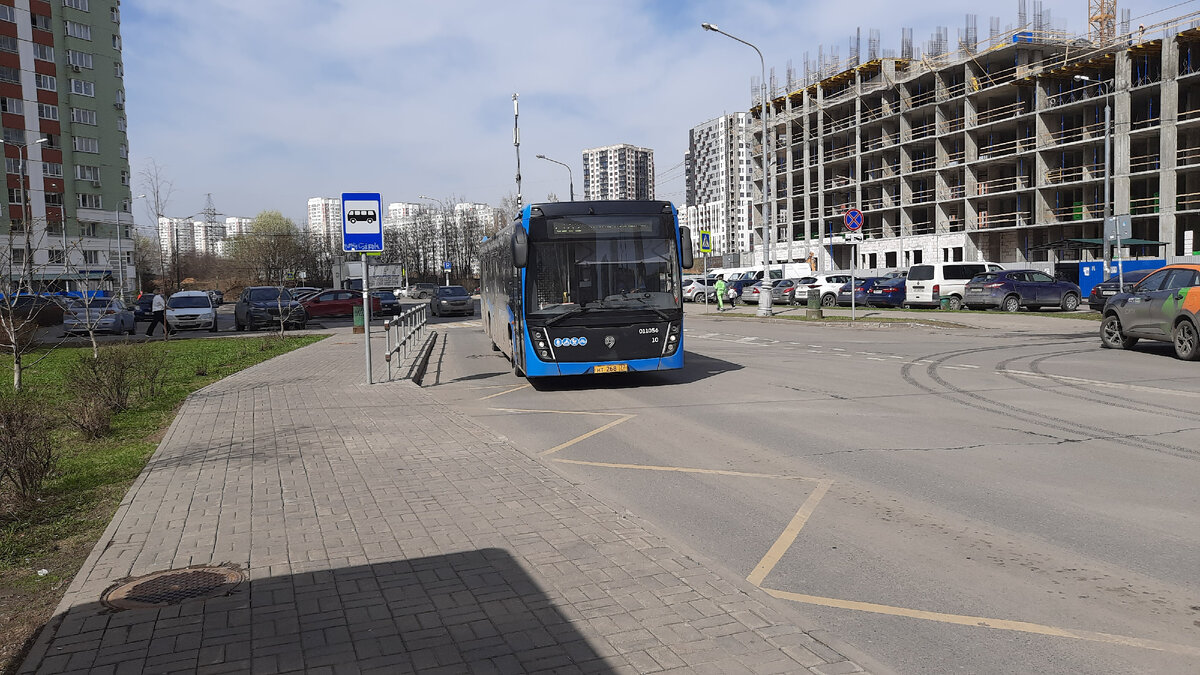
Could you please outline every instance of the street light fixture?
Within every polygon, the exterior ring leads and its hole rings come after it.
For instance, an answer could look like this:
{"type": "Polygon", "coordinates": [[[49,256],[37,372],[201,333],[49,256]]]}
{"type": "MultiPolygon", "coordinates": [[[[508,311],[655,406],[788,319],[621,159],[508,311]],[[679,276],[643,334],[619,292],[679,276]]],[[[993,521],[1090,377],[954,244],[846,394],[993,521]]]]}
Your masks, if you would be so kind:
{"type": "Polygon", "coordinates": [[[569,173],[570,187],[570,200],[574,203],[573,182],[573,172],[571,168],[568,164],[549,158],[542,154],[537,154],[535,157],[546,161],[561,165],[567,168],[569,173]]]}
{"type": "Polygon", "coordinates": [[[768,317],[772,315],[771,281],[769,272],[770,238],[770,229],[773,225],[770,218],[771,190],[768,131],[769,94],[765,73],[765,62],[761,50],[751,43],[723,31],[713,24],[706,22],[701,24],[704,30],[718,33],[752,48],[757,54],[760,60],[762,96],[762,140],[764,157],[763,248],[763,287],[758,303],[757,316],[768,317]]]}

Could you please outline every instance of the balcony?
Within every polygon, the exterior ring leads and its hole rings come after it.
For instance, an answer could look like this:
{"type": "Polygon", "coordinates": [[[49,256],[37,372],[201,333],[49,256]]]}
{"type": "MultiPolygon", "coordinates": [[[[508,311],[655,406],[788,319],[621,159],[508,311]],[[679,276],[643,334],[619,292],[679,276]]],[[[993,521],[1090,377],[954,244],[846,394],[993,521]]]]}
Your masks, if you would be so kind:
{"type": "Polygon", "coordinates": [[[1018,101],[1011,104],[976,112],[975,117],[975,126],[983,125],[999,121],[1013,118],[1026,113],[1025,107],[1026,103],[1022,101],[1018,101]]]}
{"type": "Polygon", "coordinates": [[[1094,175],[1098,172],[1102,172],[1104,167],[1103,163],[1094,163],[1073,167],[1062,167],[1047,171],[1046,180],[1048,184],[1056,185],[1087,180],[1095,180],[1094,175]]]}
{"type": "Polygon", "coordinates": [[[1053,108],[1078,102],[1090,100],[1107,95],[1113,91],[1113,79],[1096,82],[1090,82],[1047,97],[1047,108],[1053,108]]]}

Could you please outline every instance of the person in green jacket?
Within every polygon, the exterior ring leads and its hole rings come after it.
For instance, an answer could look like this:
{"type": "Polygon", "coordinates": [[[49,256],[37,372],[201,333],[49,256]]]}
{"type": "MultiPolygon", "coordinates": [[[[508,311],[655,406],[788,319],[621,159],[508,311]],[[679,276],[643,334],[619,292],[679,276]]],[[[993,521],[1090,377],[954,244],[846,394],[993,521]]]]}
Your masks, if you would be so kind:
{"type": "Polygon", "coordinates": [[[723,311],[724,307],[723,306],[726,293],[726,284],[723,275],[719,275],[715,284],[715,289],[718,307],[718,311],[723,311]]]}

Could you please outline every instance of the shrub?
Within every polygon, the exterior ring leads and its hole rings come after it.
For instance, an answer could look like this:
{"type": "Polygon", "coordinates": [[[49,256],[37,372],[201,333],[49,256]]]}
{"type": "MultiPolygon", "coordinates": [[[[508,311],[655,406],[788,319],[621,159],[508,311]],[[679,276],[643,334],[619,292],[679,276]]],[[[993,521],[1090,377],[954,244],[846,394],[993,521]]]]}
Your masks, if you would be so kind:
{"type": "Polygon", "coordinates": [[[110,430],[114,411],[104,400],[94,394],[85,392],[65,404],[64,408],[68,421],[86,436],[93,439],[104,435],[110,430]]]}
{"type": "Polygon", "coordinates": [[[111,410],[116,411],[126,409],[129,405],[130,399],[137,373],[137,367],[141,356],[137,345],[117,344],[101,348],[94,358],[89,355],[81,355],[79,359],[71,368],[69,374],[69,381],[75,386],[77,393],[81,399],[91,398],[99,400],[111,410]]]}
{"type": "Polygon", "coordinates": [[[18,496],[29,501],[38,495],[45,480],[54,469],[56,459],[50,437],[52,425],[42,406],[30,398],[19,395],[0,396],[0,483],[10,483],[18,496]]]}
{"type": "Polygon", "coordinates": [[[169,372],[169,359],[165,351],[144,345],[138,354],[138,358],[133,370],[133,387],[139,399],[147,400],[157,397],[165,388],[169,372]]]}

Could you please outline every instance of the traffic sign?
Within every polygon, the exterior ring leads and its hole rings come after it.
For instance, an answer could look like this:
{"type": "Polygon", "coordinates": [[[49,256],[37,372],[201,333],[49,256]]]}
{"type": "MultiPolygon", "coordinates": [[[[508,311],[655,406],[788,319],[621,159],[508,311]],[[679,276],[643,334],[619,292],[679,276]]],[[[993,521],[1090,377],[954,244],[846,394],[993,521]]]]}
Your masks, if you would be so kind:
{"type": "Polygon", "coordinates": [[[452,270],[452,266],[451,261],[445,261],[443,265],[443,267],[444,271],[449,272],[452,270]]]}
{"type": "Polygon", "coordinates": [[[712,249],[711,232],[701,230],[699,233],[699,248],[702,253],[710,253],[712,249]]]}
{"type": "Polygon", "coordinates": [[[383,251],[382,217],[382,207],[380,193],[341,193],[343,223],[343,252],[354,252],[383,251]]]}
{"type": "Polygon", "coordinates": [[[844,219],[845,225],[850,231],[855,232],[859,231],[863,225],[863,214],[860,210],[851,208],[845,214],[844,219]]]}

